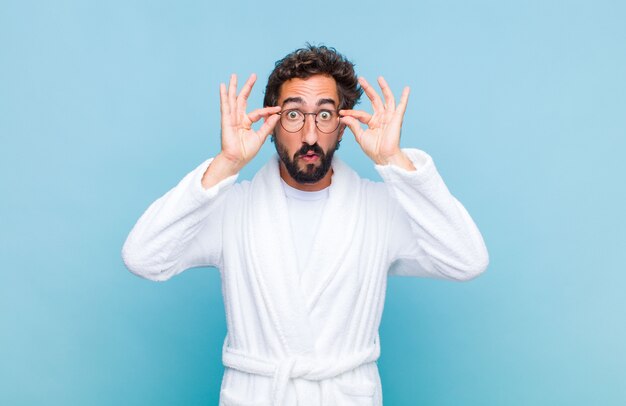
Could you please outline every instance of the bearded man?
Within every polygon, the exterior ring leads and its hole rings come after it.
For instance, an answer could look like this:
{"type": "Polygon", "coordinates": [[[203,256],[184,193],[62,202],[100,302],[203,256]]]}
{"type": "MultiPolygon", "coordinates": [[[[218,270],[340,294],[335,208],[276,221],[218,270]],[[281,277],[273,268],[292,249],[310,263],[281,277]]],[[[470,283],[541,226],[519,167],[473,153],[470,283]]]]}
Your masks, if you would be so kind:
{"type": "Polygon", "coordinates": [[[223,348],[224,373],[219,405],[382,405],[382,390],[376,361],[380,355],[379,330],[388,275],[420,276],[462,280],[472,279],[487,268],[488,256],[482,237],[464,207],[449,193],[430,156],[417,149],[400,149],[400,133],[410,91],[405,87],[397,105],[390,88],[381,76],[378,80],[383,99],[365,79],[356,77],[353,64],[332,48],[311,46],[297,50],[278,61],[268,80],[263,108],[247,113],[247,102],[256,78],[253,74],[237,94],[237,77],[232,75],[228,86],[220,85],[221,117],[221,151],[188,174],[180,183],[149,207],[130,233],[122,251],[125,264],[134,274],[161,282],[191,267],[212,266],[220,270],[228,331],[223,348]],[[334,155],[348,126],[364,153],[373,161],[384,182],[366,181],[334,155]],[[249,181],[236,183],[237,174],[256,154],[271,133],[278,153],[249,181]],[[373,114],[353,109],[363,90],[372,104],[373,114]],[[263,125],[256,131],[251,126],[263,118],[263,125]]]}

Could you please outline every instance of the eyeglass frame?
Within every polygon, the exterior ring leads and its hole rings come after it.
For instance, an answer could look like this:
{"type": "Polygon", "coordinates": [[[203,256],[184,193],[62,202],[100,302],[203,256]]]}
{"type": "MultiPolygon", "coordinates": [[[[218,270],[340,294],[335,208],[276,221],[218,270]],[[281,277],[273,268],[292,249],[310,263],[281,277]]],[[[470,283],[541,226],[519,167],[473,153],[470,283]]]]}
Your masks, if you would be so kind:
{"type": "Polygon", "coordinates": [[[286,131],[290,133],[296,133],[302,130],[306,123],[306,116],[310,115],[314,116],[315,124],[316,128],[323,133],[330,134],[336,131],[340,127],[341,123],[339,119],[340,118],[338,110],[334,109],[321,109],[316,113],[309,112],[309,113],[304,112],[297,108],[293,108],[282,111],[276,113],[281,117],[279,121],[282,128],[286,131]],[[292,131],[287,130],[283,124],[282,119],[283,113],[287,113],[293,111],[297,111],[304,116],[301,127],[298,130],[292,131]],[[331,131],[327,132],[320,129],[318,125],[317,115],[323,112],[331,112],[336,114],[338,118],[337,121],[337,126],[331,131]]]}

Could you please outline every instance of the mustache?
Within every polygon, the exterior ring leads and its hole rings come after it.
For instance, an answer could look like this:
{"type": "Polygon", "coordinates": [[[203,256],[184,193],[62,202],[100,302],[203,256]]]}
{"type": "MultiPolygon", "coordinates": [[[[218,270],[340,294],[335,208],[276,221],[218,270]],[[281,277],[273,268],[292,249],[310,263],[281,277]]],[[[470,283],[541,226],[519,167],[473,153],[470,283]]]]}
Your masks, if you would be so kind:
{"type": "Polygon", "coordinates": [[[312,145],[305,144],[295,153],[296,157],[300,155],[304,155],[308,153],[309,152],[313,152],[321,156],[325,155],[322,148],[316,143],[312,145]]]}

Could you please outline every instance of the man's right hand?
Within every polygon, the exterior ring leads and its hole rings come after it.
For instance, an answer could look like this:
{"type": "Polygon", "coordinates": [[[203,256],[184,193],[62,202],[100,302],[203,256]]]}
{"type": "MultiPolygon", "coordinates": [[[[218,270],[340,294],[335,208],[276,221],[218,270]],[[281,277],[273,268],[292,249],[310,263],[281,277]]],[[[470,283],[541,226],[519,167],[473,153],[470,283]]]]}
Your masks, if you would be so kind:
{"type": "Polygon", "coordinates": [[[280,118],[277,114],[280,110],[280,106],[261,108],[246,114],[247,100],[257,77],[253,73],[246,82],[237,96],[237,77],[234,73],[230,79],[228,90],[225,84],[220,84],[221,136],[221,151],[210,164],[202,179],[202,185],[206,190],[222,180],[239,172],[258,152],[268,136],[273,130],[280,118]],[[265,121],[258,131],[252,130],[252,124],[260,120],[262,117],[265,121]]]}

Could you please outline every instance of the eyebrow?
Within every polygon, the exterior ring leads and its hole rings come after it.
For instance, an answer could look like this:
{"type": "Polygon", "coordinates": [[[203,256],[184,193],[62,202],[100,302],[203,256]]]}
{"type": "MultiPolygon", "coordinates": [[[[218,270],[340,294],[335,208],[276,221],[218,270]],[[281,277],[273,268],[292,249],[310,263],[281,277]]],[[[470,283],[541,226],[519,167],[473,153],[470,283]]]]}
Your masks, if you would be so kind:
{"type": "MultiPolygon", "coordinates": [[[[304,100],[300,97],[288,97],[283,101],[282,105],[284,105],[288,103],[294,103],[305,104],[304,100]]],[[[324,98],[322,99],[321,99],[316,102],[316,106],[320,106],[324,104],[331,104],[336,107],[336,101],[330,98],[324,98]]]]}

